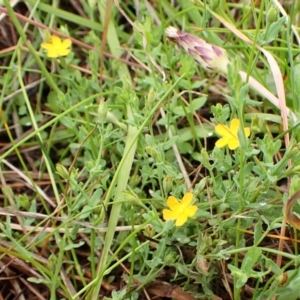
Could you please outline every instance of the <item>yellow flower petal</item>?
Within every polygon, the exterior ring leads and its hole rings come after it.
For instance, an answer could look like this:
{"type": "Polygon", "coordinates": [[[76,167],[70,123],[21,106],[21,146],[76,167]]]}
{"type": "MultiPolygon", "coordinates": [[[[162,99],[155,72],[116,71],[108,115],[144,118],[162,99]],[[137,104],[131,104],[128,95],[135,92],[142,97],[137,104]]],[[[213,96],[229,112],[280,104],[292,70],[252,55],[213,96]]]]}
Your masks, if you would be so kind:
{"type": "Polygon", "coordinates": [[[228,146],[230,150],[234,150],[238,148],[239,146],[239,140],[237,139],[232,139],[228,142],[228,146]]]}
{"type": "Polygon", "coordinates": [[[220,138],[220,139],[216,141],[215,145],[217,148],[221,148],[227,145],[230,139],[226,137],[222,138],[220,138]]]}
{"type": "Polygon", "coordinates": [[[170,220],[174,220],[177,219],[178,215],[179,214],[175,211],[176,212],[172,211],[168,210],[169,209],[164,209],[163,212],[163,219],[166,221],[170,220]]]}
{"type": "Polygon", "coordinates": [[[230,131],[231,131],[233,135],[237,136],[238,129],[240,128],[240,123],[239,119],[235,118],[231,120],[230,125],[230,131]]]}
{"type": "Polygon", "coordinates": [[[187,208],[186,209],[184,212],[185,215],[186,213],[187,217],[193,217],[197,211],[198,209],[198,207],[194,205],[192,206],[191,206],[187,208]]]}
{"type": "Polygon", "coordinates": [[[187,192],[184,196],[181,202],[182,206],[184,207],[188,207],[191,203],[193,199],[193,194],[191,192],[187,192]]]}
{"type": "Polygon", "coordinates": [[[72,43],[73,42],[69,39],[64,39],[61,46],[64,48],[70,48],[70,47],[72,43]]]}
{"type": "Polygon", "coordinates": [[[47,52],[47,57],[51,58],[55,58],[59,56],[56,50],[54,48],[52,51],[52,49],[47,52]]]}
{"type": "Polygon", "coordinates": [[[44,49],[48,50],[53,49],[53,44],[49,43],[41,43],[41,47],[44,49]]]}
{"type": "Polygon", "coordinates": [[[249,137],[251,132],[249,127],[245,127],[247,128],[244,128],[244,132],[246,137],[249,137]]]}
{"type": "Polygon", "coordinates": [[[69,49],[58,49],[57,52],[58,56],[65,56],[69,54],[71,50],[69,49]]]}
{"type": "Polygon", "coordinates": [[[175,226],[182,226],[187,220],[187,215],[183,214],[179,216],[176,221],[175,226]]]}
{"type": "Polygon", "coordinates": [[[62,45],[61,39],[57,36],[52,35],[51,38],[51,43],[56,47],[61,47],[62,45]]]}
{"type": "Polygon", "coordinates": [[[179,209],[181,206],[180,202],[173,196],[169,196],[167,201],[167,205],[170,209],[174,211],[175,210],[179,209]]]}
{"type": "Polygon", "coordinates": [[[232,138],[232,134],[230,130],[227,126],[222,124],[219,124],[215,126],[215,131],[220,135],[224,137],[232,138]]]}

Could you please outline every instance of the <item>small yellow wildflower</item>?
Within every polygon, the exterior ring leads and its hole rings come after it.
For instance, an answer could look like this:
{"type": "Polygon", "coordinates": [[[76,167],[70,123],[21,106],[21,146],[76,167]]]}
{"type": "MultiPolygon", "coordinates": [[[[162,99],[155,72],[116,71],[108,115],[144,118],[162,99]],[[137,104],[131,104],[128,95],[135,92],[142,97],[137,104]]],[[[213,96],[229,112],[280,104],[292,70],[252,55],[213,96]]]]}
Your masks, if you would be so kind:
{"type": "Polygon", "coordinates": [[[56,58],[61,56],[65,56],[69,54],[71,50],[70,49],[72,42],[70,39],[65,39],[62,41],[59,37],[52,35],[50,41],[47,43],[43,43],[42,42],[41,47],[47,51],[47,57],[52,58],[56,58]]]}
{"type": "Polygon", "coordinates": [[[167,204],[167,206],[171,209],[164,209],[163,212],[163,219],[167,221],[170,220],[176,220],[175,226],[181,226],[186,222],[188,217],[193,217],[198,209],[196,205],[191,205],[191,203],[193,199],[193,194],[189,192],[184,195],[184,196],[181,202],[179,202],[176,198],[172,196],[168,197],[167,204]]]}
{"type": "MultiPolygon", "coordinates": [[[[222,136],[215,144],[216,148],[221,148],[227,145],[229,145],[228,146],[230,150],[234,150],[238,148],[240,144],[239,142],[238,135],[238,131],[240,128],[240,123],[239,119],[235,118],[233,119],[232,119],[230,123],[230,127],[227,126],[223,124],[219,124],[215,126],[215,130],[218,134],[222,136]]],[[[246,137],[250,137],[250,129],[251,128],[248,127],[244,128],[244,133],[246,137]]]]}

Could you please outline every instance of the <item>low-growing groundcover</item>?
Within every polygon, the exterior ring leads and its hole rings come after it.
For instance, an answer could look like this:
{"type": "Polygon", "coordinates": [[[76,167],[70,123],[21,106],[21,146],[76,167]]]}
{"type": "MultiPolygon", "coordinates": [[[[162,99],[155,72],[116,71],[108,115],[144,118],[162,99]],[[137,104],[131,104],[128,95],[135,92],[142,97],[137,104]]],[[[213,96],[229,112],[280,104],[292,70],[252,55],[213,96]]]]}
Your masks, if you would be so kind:
{"type": "Polygon", "coordinates": [[[298,54],[300,41],[298,23],[299,2],[259,1],[91,1],[4,1],[0,2],[1,46],[0,175],[1,187],[0,210],[0,296],[4,299],[292,299],[300,299],[298,242],[300,185],[299,114],[298,54]]]}

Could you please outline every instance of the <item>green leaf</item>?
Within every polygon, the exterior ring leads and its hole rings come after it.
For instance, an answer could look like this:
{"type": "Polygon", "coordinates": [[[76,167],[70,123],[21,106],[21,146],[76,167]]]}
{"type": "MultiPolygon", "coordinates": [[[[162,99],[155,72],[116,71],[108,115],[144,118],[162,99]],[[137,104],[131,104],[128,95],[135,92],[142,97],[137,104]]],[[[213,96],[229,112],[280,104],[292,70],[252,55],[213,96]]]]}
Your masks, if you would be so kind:
{"type": "Polygon", "coordinates": [[[300,87],[299,83],[300,71],[300,64],[298,63],[299,64],[295,64],[293,68],[292,67],[291,72],[293,72],[294,73],[292,78],[294,79],[294,86],[293,84],[295,92],[299,99],[300,97],[300,87]]]}
{"type": "Polygon", "coordinates": [[[160,265],[162,262],[161,258],[157,257],[155,257],[151,260],[146,260],[146,263],[149,267],[154,268],[160,265]]]}
{"type": "Polygon", "coordinates": [[[83,241],[78,242],[80,243],[73,243],[69,244],[65,247],[64,248],[65,251],[71,250],[72,249],[81,247],[85,242],[83,241]]]}
{"type": "Polygon", "coordinates": [[[206,102],[207,98],[206,96],[204,97],[200,97],[193,100],[191,102],[189,107],[185,107],[185,108],[181,106],[178,106],[173,109],[173,113],[180,117],[185,116],[187,112],[190,113],[194,113],[192,112],[196,111],[202,107],[203,107],[206,102]]]}
{"type": "Polygon", "coordinates": [[[241,270],[237,268],[230,264],[229,263],[228,267],[231,272],[232,276],[236,278],[238,278],[236,286],[236,288],[240,288],[244,286],[248,279],[248,276],[241,270]]]}
{"type": "Polygon", "coordinates": [[[29,277],[28,276],[27,281],[38,284],[42,284],[49,285],[50,283],[50,281],[46,279],[41,278],[41,279],[33,277],[29,277]]]}
{"type": "Polygon", "coordinates": [[[262,225],[260,221],[256,223],[254,233],[254,244],[257,245],[259,244],[261,236],[262,236],[262,225]]]}
{"type": "Polygon", "coordinates": [[[282,29],[283,25],[286,21],[286,17],[284,16],[280,18],[276,21],[277,22],[272,23],[268,29],[265,33],[263,38],[265,41],[265,43],[269,43],[273,41],[278,35],[278,34],[282,29]]]}
{"type": "Polygon", "coordinates": [[[202,163],[204,167],[208,169],[209,170],[211,170],[213,167],[210,162],[210,158],[208,153],[203,147],[201,150],[201,153],[197,152],[193,152],[192,155],[193,159],[202,163]]]}
{"type": "Polygon", "coordinates": [[[85,206],[84,206],[80,213],[81,214],[77,217],[80,219],[84,219],[86,218],[90,215],[93,210],[91,206],[87,205],[85,206]]]}
{"type": "Polygon", "coordinates": [[[206,103],[207,98],[206,96],[204,97],[200,97],[193,100],[192,101],[190,104],[190,111],[192,112],[197,110],[204,106],[205,102],[206,103]]]}
{"type": "Polygon", "coordinates": [[[246,254],[242,263],[241,269],[246,273],[248,277],[250,277],[252,273],[252,269],[254,265],[257,261],[261,255],[261,251],[262,252],[260,248],[254,246],[250,248],[246,254]]]}

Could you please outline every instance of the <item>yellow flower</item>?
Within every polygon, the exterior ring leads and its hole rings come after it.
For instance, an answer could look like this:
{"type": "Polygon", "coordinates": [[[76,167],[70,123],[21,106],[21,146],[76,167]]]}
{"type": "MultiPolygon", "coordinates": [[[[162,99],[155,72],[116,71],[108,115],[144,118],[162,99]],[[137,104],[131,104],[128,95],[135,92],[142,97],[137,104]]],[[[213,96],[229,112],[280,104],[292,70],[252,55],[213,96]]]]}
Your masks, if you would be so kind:
{"type": "Polygon", "coordinates": [[[193,199],[193,194],[189,192],[184,195],[184,196],[181,202],[179,202],[176,198],[172,196],[168,197],[167,204],[167,206],[171,209],[164,209],[163,212],[163,219],[167,221],[170,220],[176,220],[175,226],[181,226],[186,222],[188,217],[190,217],[194,216],[198,208],[194,205],[190,205],[193,199]]]}
{"type": "MultiPolygon", "coordinates": [[[[216,148],[221,148],[227,145],[228,145],[229,149],[234,150],[238,148],[240,144],[239,142],[238,135],[238,131],[240,128],[240,123],[239,119],[233,118],[230,123],[230,127],[227,126],[223,124],[219,124],[215,126],[215,130],[218,134],[222,136],[215,144],[216,148]]],[[[250,137],[250,129],[251,128],[248,127],[244,128],[244,133],[246,137],[250,137]]]]}
{"type": "Polygon", "coordinates": [[[43,43],[42,42],[41,47],[47,51],[47,57],[52,58],[56,58],[61,56],[65,56],[69,54],[71,50],[70,49],[72,42],[70,39],[65,39],[62,41],[59,37],[52,35],[50,40],[49,43],[43,43]]]}

